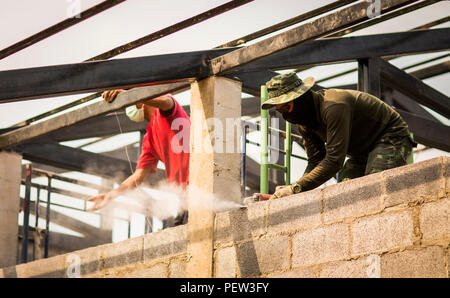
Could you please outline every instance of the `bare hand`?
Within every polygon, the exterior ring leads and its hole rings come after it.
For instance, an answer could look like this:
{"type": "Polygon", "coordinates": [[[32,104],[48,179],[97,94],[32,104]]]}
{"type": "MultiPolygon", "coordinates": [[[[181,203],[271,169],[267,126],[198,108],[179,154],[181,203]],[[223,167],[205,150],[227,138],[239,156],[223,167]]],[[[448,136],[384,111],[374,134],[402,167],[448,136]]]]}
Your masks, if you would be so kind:
{"type": "Polygon", "coordinates": [[[118,89],[116,90],[112,90],[104,91],[102,94],[102,96],[106,102],[110,103],[113,102],[116,97],[119,93],[125,92],[126,91],[122,89],[118,89]]]}
{"type": "Polygon", "coordinates": [[[92,197],[87,200],[94,203],[91,207],[86,210],[89,211],[95,211],[100,209],[106,206],[112,199],[108,194],[99,194],[97,195],[92,197]]]}
{"type": "Polygon", "coordinates": [[[275,190],[275,192],[270,198],[270,199],[274,199],[283,197],[288,196],[293,194],[293,189],[292,191],[291,185],[283,185],[281,186],[277,186],[275,190]]]}

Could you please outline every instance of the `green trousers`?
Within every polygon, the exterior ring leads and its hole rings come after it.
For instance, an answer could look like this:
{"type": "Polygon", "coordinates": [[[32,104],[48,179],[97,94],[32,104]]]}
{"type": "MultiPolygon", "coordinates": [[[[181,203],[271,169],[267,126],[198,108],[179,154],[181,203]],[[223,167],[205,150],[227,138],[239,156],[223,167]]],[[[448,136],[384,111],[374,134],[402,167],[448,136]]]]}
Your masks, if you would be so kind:
{"type": "Polygon", "coordinates": [[[401,166],[408,164],[412,153],[412,148],[414,144],[410,138],[410,137],[390,137],[386,138],[382,138],[367,155],[355,156],[350,156],[345,163],[342,169],[338,172],[338,176],[337,178],[338,182],[360,177],[366,175],[401,166]]]}

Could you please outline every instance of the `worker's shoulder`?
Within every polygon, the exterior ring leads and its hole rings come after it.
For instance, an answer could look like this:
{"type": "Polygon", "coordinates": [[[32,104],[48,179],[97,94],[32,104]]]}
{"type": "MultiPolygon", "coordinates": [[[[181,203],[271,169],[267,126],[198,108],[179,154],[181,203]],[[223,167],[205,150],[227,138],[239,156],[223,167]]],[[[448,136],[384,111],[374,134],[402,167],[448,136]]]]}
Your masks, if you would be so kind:
{"type": "Polygon", "coordinates": [[[361,95],[362,92],[354,90],[331,88],[333,89],[324,89],[320,90],[324,96],[324,100],[329,101],[340,100],[344,100],[352,99],[356,98],[361,95]]]}
{"type": "Polygon", "coordinates": [[[323,98],[323,102],[325,107],[329,107],[337,105],[353,105],[357,99],[361,94],[361,92],[353,90],[339,89],[323,89],[319,91],[322,94],[323,98]]]}

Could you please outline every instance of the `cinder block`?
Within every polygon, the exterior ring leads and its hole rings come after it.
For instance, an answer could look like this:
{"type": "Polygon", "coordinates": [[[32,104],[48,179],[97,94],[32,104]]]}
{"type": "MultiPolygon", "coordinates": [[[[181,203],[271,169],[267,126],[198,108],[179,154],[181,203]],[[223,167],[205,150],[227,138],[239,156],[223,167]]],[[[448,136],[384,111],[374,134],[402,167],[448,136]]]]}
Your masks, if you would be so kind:
{"type": "MultiPolygon", "coordinates": [[[[39,260],[31,262],[24,264],[23,268],[25,269],[22,276],[18,275],[17,277],[36,278],[61,278],[66,277],[65,263],[65,259],[64,255],[60,255],[53,257],[39,260]]],[[[20,272],[20,268],[15,268],[18,269],[18,273],[20,272]]]]}
{"type": "Polygon", "coordinates": [[[120,267],[137,263],[143,261],[143,236],[125,240],[117,243],[113,243],[104,245],[97,247],[100,249],[101,257],[101,261],[100,270],[113,268],[120,267]]]}
{"type": "Polygon", "coordinates": [[[317,226],[321,224],[320,209],[321,189],[315,190],[269,201],[268,226],[268,232],[273,233],[282,231],[285,232],[303,228],[309,228],[317,226]]]}
{"type": "Polygon", "coordinates": [[[167,278],[168,276],[168,271],[167,264],[163,263],[160,263],[147,268],[145,268],[139,269],[125,274],[124,277],[131,278],[167,278]]]}
{"type": "Polygon", "coordinates": [[[443,174],[445,181],[445,192],[448,194],[450,191],[450,157],[446,156],[442,157],[443,161],[443,165],[444,169],[443,174]]]}
{"type": "Polygon", "coordinates": [[[225,212],[217,213],[215,219],[215,223],[214,240],[217,242],[223,242],[236,241],[256,237],[263,234],[265,231],[265,219],[268,202],[257,202],[259,203],[250,204],[247,208],[225,212]]]}
{"type": "Polygon", "coordinates": [[[377,173],[343,182],[324,188],[323,192],[324,208],[324,222],[330,222],[337,221],[347,217],[356,217],[370,213],[381,209],[381,196],[382,192],[381,185],[382,173],[377,173]]]}
{"type": "Polygon", "coordinates": [[[445,263],[445,255],[443,247],[434,246],[419,250],[408,250],[396,253],[386,254],[381,257],[382,278],[440,278],[447,277],[447,271],[445,263]]]}
{"type": "Polygon", "coordinates": [[[287,236],[281,236],[273,238],[259,239],[243,243],[238,246],[237,259],[239,271],[241,277],[252,276],[259,276],[264,273],[286,269],[289,267],[289,262],[290,254],[289,241],[287,236]]]}
{"type": "Polygon", "coordinates": [[[186,229],[186,225],[182,225],[180,226],[174,227],[160,231],[155,233],[151,233],[144,235],[143,246],[144,250],[143,254],[144,262],[148,262],[154,259],[163,258],[183,253],[186,251],[187,243],[186,229]]]}
{"type": "Polygon", "coordinates": [[[177,260],[171,260],[169,267],[169,277],[172,278],[185,278],[186,276],[186,262],[187,261],[175,259],[177,260]]]}
{"type": "Polygon", "coordinates": [[[450,238],[450,198],[448,198],[433,202],[427,203],[422,206],[420,210],[420,226],[422,234],[422,239],[426,241],[431,240],[437,240],[446,238],[450,238]]]}
{"type": "Polygon", "coordinates": [[[321,271],[320,272],[319,277],[324,278],[368,278],[367,271],[369,264],[367,258],[362,258],[356,260],[342,261],[334,262],[322,265],[321,271]]]}
{"type": "Polygon", "coordinates": [[[236,249],[233,245],[233,247],[229,247],[222,249],[217,250],[214,264],[215,268],[215,277],[222,278],[232,278],[236,277],[237,273],[236,258],[236,249]]]}
{"type": "Polygon", "coordinates": [[[386,213],[358,220],[353,223],[351,228],[352,238],[352,243],[351,252],[352,256],[376,252],[385,251],[395,248],[412,245],[413,233],[413,221],[411,211],[404,211],[402,212],[396,212],[386,213]]]}
{"type": "Polygon", "coordinates": [[[284,272],[280,272],[271,274],[267,277],[274,278],[315,278],[316,276],[314,272],[311,268],[305,268],[307,269],[302,269],[292,270],[284,272]]]}
{"type": "Polygon", "coordinates": [[[384,171],[385,183],[385,194],[384,199],[386,208],[397,205],[410,202],[410,201],[428,197],[442,197],[444,194],[442,173],[443,159],[440,157],[414,164],[384,171]]]}
{"type": "Polygon", "coordinates": [[[25,270],[25,264],[21,264],[23,265],[17,265],[1,268],[0,269],[0,278],[15,278],[22,277],[26,274],[24,274],[25,270]]]}
{"type": "Polygon", "coordinates": [[[348,248],[349,238],[347,225],[343,224],[335,224],[330,226],[317,228],[316,229],[298,233],[293,238],[293,255],[292,266],[295,267],[305,266],[343,259],[348,256],[348,248]]]}

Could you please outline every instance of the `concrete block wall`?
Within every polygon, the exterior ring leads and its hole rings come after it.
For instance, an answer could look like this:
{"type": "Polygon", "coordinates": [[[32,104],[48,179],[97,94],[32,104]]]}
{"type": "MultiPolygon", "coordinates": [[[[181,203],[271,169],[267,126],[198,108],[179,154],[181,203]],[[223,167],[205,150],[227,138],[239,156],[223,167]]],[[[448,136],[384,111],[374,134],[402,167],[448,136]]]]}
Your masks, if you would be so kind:
{"type": "Polygon", "coordinates": [[[0,277],[16,278],[45,277],[59,278],[76,277],[179,277],[185,276],[186,258],[186,226],[184,225],[149,234],[115,243],[97,246],[27,263],[0,269],[0,277]]]}
{"type": "MultiPolygon", "coordinates": [[[[249,208],[218,213],[215,218],[213,267],[213,277],[449,277],[450,207],[449,193],[450,185],[450,157],[441,157],[411,165],[398,168],[280,199],[252,204],[249,208]]],[[[117,243],[98,246],[43,260],[1,269],[0,277],[66,277],[78,274],[88,277],[186,277],[186,265],[190,260],[187,251],[186,226],[180,226],[117,243]]]]}
{"type": "Polygon", "coordinates": [[[450,207],[449,191],[450,157],[440,157],[412,165],[389,170],[281,199],[257,203],[244,210],[216,214],[214,269],[215,277],[449,277],[450,207]]]}

